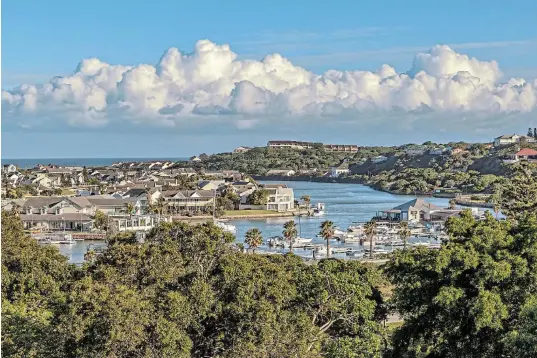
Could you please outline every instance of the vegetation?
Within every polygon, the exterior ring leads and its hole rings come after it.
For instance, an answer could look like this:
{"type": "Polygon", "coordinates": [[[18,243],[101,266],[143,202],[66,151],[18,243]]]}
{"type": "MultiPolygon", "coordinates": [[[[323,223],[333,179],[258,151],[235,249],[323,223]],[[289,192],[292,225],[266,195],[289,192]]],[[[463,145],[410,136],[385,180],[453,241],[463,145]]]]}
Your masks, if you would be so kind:
{"type": "Polygon", "coordinates": [[[292,220],[287,222],[283,225],[284,229],[282,233],[284,238],[289,244],[290,252],[293,252],[293,242],[296,238],[298,234],[296,224],[294,220],[292,220]]]}
{"type": "MultiPolygon", "coordinates": [[[[247,357],[471,358],[534,358],[537,354],[537,208],[535,203],[537,183],[532,166],[524,164],[517,167],[512,179],[490,196],[508,215],[508,220],[497,220],[490,214],[477,221],[468,210],[446,222],[449,236],[438,250],[417,247],[396,251],[383,266],[329,258],[309,263],[293,254],[280,255],[244,254],[233,243],[234,237],[210,223],[192,226],[182,222],[164,223],[150,232],[143,243],[138,243],[132,233],[125,233],[111,238],[104,254],[94,255],[81,267],[72,266],[53,246],[42,246],[25,234],[17,212],[2,212],[2,355],[18,357],[247,357]],[[403,317],[403,323],[385,325],[386,318],[391,311],[403,317]]],[[[253,250],[262,238],[252,229],[246,242],[253,250]]],[[[366,228],[371,252],[376,223],[371,221],[366,228]]],[[[321,229],[324,238],[332,236],[331,222],[324,222],[321,229]]],[[[290,239],[296,236],[296,226],[292,221],[286,224],[290,239]]]]}
{"type": "Polygon", "coordinates": [[[330,239],[332,239],[334,235],[335,229],[334,223],[331,221],[325,221],[321,223],[320,228],[321,229],[320,234],[326,242],[327,255],[328,259],[331,255],[330,248],[330,239]]]}
{"type": "Polygon", "coordinates": [[[267,204],[269,195],[269,191],[265,189],[255,189],[248,197],[248,204],[253,205],[263,205],[267,204]]]}
{"type": "Polygon", "coordinates": [[[254,253],[255,253],[255,249],[262,245],[263,241],[263,239],[262,234],[260,230],[256,228],[252,228],[247,231],[245,235],[245,242],[254,253]]]}

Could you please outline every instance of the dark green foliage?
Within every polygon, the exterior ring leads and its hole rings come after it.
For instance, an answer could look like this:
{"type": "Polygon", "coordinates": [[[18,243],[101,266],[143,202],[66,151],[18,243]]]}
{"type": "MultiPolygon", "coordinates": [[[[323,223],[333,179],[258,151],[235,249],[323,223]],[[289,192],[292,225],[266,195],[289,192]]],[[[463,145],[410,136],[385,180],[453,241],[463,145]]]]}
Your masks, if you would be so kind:
{"type": "Polygon", "coordinates": [[[264,189],[257,189],[251,193],[248,197],[247,200],[248,204],[253,205],[263,205],[267,204],[268,200],[269,194],[268,190],[264,189]]]}

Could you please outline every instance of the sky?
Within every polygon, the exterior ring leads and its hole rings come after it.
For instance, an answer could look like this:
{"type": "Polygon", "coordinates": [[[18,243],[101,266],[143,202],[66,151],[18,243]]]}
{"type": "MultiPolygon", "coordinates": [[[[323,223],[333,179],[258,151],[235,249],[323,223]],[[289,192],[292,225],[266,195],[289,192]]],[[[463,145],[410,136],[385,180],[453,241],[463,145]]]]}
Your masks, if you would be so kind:
{"type": "Polygon", "coordinates": [[[3,0],[2,4],[1,71],[2,99],[2,158],[101,157],[170,157],[229,151],[240,145],[263,145],[269,140],[310,140],[337,144],[386,145],[428,141],[446,142],[453,140],[486,141],[505,133],[524,133],[537,123],[537,1],[518,0],[515,7],[496,0],[435,2],[429,1],[274,1],[257,3],[249,1],[137,1],[128,3],[95,0],[89,3],[74,1],[3,0]]]}

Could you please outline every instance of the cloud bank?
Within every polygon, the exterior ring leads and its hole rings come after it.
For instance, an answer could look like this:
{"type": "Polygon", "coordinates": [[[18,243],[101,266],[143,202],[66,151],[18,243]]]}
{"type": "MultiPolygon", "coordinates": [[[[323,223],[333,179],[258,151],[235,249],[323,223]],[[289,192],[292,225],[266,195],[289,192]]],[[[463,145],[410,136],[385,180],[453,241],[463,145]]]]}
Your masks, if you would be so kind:
{"type": "Polygon", "coordinates": [[[497,63],[478,60],[456,52],[447,46],[435,46],[427,52],[416,54],[411,69],[402,73],[387,64],[374,71],[343,71],[329,70],[320,76],[294,64],[279,54],[268,55],[262,60],[238,60],[228,45],[219,45],[207,40],[197,41],[193,53],[185,54],[174,48],[168,49],[155,66],[146,64],[134,66],[112,65],[93,58],[81,61],[72,75],[64,77],[55,77],[45,84],[38,85],[26,84],[2,92],[2,113],[4,121],[15,125],[30,127],[60,122],[76,127],[100,127],[118,123],[172,127],[180,127],[183,123],[200,122],[209,118],[230,119],[240,128],[247,129],[266,119],[277,118],[291,121],[296,118],[359,120],[381,114],[438,113],[439,117],[472,115],[497,117],[534,111],[537,107],[537,79],[532,82],[521,79],[502,80],[502,74],[497,63]]]}

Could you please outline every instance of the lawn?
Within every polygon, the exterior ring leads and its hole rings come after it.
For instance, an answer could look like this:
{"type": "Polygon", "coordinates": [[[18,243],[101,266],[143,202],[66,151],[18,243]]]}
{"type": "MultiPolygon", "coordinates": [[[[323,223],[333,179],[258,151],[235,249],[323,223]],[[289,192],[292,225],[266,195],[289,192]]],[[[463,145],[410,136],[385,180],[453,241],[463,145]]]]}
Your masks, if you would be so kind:
{"type": "Polygon", "coordinates": [[[272,214],[275,215],[280,214],[276,211],[268,210],[231,210],[229,211],[225,211],[225,216],[251,216],[272,214]]]}

